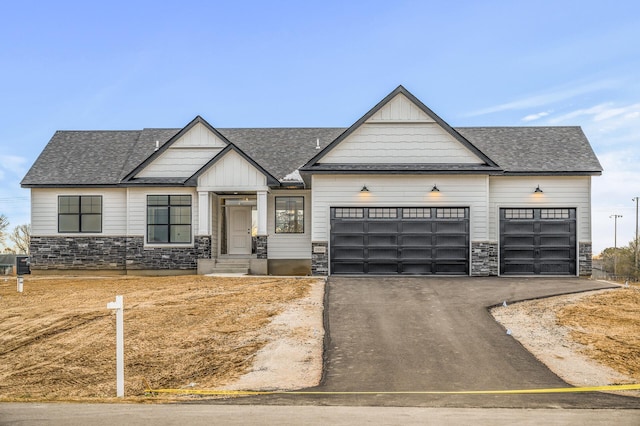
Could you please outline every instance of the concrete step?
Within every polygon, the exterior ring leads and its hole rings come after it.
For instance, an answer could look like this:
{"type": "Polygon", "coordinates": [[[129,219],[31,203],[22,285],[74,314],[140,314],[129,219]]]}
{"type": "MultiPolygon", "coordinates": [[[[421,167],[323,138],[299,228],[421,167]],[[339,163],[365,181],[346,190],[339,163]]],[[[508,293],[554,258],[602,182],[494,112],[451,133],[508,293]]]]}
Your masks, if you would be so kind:
{"type": "Polygon", "coordinates": [[[240,267],[218,266],[217,266],[213,268],[212,269],[210,273],[227,273],[248,274],[249,272],[249,267],[244,267],[246,268],[240,267]]]}

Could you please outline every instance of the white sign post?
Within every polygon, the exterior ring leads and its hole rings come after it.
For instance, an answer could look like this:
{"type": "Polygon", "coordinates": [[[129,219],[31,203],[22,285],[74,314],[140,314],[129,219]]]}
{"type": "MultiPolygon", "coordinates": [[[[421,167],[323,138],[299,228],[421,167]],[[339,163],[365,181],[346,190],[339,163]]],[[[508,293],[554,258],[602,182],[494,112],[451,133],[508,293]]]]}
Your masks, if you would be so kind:
{"type": "Polygon", "coordinates": [[[20,293],[24,292],[23,291],[23,286],[24,280],[23,276],[18,276],[17,279],[17,291],[20,293]]]}
{"type": "Polygon", "coordinates": [[[107,305],[107,309],[114,309],[116,313],[116,359],[117,381],[117,397],[121,398],[124,397],[124,336],[123,313],[123,295],[117,295],[115,302],[109,302],[107,305]]]}

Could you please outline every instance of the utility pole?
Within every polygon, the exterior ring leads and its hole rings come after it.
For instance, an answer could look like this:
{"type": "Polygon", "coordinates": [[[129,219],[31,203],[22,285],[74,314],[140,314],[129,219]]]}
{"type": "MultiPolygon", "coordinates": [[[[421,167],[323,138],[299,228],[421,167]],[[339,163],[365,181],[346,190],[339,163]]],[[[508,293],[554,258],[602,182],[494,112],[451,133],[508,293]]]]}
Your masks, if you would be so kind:
{"type": "Polygon", "coordinates": [[[617,246],[617,222],[618,218],[622,218],[624,216],[616,214],[614,214],[610,216],[610,218],[614,218],[614,277],[617,277],[617,261],[618,257],[617,246]]]}
{"type": "Polygon", "coordinates": [[[636,220],[635,239],[634,243],[635,249],[635,264],[636,272],[638,269],[638,251],[639,247],[638,232],[638,202],[640,197],[635,196],[632,200],[636,202],[636,220]]]}
{"type": "Polygon", "coordinates": [[[610,218],[614,218],[614,248],[617,249],[617,222],[618,218],[622,218],[623,217],[622,215],[614,214],[610,216],[610,218]]]}

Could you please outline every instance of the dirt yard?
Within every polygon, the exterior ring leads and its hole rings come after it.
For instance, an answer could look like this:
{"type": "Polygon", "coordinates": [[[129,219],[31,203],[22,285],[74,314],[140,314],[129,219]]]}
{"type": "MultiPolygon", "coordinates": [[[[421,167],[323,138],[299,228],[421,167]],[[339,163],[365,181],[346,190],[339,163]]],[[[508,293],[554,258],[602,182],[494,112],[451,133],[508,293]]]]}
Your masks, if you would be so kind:
{"type": "MultiPolygon", "coordinates": [[[[124,295],[125,357],[125,392],[127,396],[144,396],[145,380],[154,388],[178,388],[193,387],[214,389],[232,385],[246,373],[251,373],[261,349],[277,340],[293,340],[305,350],[296,354],[302,367],[291,367],[295,359],[288,358],[288,369],[305,370],[302,382],[289,378],[288,388],[311,386],[318,382],[321,370],[322,314],[323,281],[318,279],[276,278],[220,278],[197,276],[178,277],[52,278],[26,277],[22,294],[16,292],[16,278],[0,278],[0,400],[59,400],[115,397],[115,314],[105,307],[118,294],[124,295]],[[281,313],[290,324],[278,326],[276,320],[281,313]]],[[[250,383],[258,388],[265,384],[254,378],[250,383]]]]}
{"type": "MultiPolygon", "coordinates": [[[[518,340],[533,354],[567,382],[576,386],[600,386],[617,384],[640,383],[640,287],[633,285],[627,288],[575,294],[513,304],[506,307],[493,308],[492,315],[518,340]]],[[[634,392],[635,396],[640,396],[639,392],[634,392]]]]}
{"type": "MultiPolygon", "coordinates": [[[[157,278],[115,277],[107,278],[25,278],[24,293],[16,293],[16,279],[0,277],[0,400],[108,400],[115,396],[115,314],[105,308],[119,293],[125,296],[125,391],[129,400],[144,400],[145,380],[152,388],[268,390],[287,390],[312,386],[319,382],[322,365],[322,307],[324,280],[313,279],[257,277],[253,278],[234,278],[184,276],[157,278]]],[[[577,386],[589,386],[640,382],[640,286],[557,297],[495,308],[492,313],[525,347],[566,381],[577,386]]]]}

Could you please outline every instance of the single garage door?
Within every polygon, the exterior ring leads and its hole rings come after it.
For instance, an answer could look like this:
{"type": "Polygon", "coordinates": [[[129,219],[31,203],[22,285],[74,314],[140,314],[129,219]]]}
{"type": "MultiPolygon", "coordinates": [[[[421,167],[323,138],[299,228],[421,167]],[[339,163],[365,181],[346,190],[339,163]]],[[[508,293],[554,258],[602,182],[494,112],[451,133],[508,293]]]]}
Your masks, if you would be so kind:
{"type": "Polygon", "coordinates": [[[500,212],[500,266],[502,275],[576,275],[576,210],[571,208],[502,208],[500,212]]]}
{"type": "Polygon", "coordinates": [[[370,207],[346,208],[335,207],[330,209],[331,219],[330,261],[332,274],[403,274],[426,275],[435,274],[466,275],[469,270],[469,208],[405,208],[401,207],[387,208],[370,207]]]}

